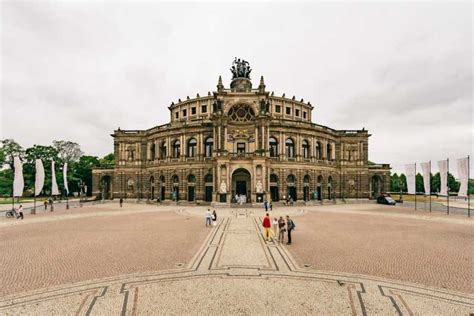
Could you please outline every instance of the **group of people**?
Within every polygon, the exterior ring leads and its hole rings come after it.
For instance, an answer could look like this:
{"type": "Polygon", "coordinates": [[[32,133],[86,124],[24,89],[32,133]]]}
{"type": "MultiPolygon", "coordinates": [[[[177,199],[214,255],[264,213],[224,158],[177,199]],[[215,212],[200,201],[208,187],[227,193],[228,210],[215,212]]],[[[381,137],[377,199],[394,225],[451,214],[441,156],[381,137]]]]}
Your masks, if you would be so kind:
{"type": "Polygon", "coordinates": [[[293,206],[294,202],[293,198],[289,195],[286,198],[285,196],[283,197],[285,200],[285,205],[288,206],[288,205],[293,206]]]}
{"type": "Polygon", "coordinates": [[[236,194],[234,198],[234,202],[241,205],[245,203],[247,203],[247,199],[246,195],[240,194],[236,194]]]}
{"type": "Polygon", "coordinates": [[[272,220],[267,212],[265,217],[264,217],[262,225],[264,229],[264,236],[265,240],[270,241],[272,240],[272,235],[274,240],[276,240],[281,243],[284,243],[285,232],[287,232],[287,245],[291,245],[292,241],[292,235],[291,237],[292,232],[295,228],[295,224],[293,220],[288,216],[286,216],[286,221],[281,215],[278,220],[276,217],[272,220]],[[278,236],[278,238],[275,237],[278,236]]]}
{"type": "Polygon", "coordinates": [[[269,203],[266,199],[263,204],[264,204],[265,213],[266,211],[267,213],[269,208],[271,212],[273,210],[273,206],[271,200],[269,203]]]}
{"type": "Polygon", "coordinates": [[[216,226],[217,224],[217,214],[215,210],[214,209],[211,213],[210,209],[207,209],[206,214],[205,212],[206,227],[211,226],[216,226]]]}

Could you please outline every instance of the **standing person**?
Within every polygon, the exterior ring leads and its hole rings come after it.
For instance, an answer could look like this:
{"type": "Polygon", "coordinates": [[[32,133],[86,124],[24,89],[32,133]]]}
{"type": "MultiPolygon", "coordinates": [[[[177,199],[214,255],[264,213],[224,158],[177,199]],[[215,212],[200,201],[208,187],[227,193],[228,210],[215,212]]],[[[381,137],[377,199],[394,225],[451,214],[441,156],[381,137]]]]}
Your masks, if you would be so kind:
{"type": "Polygon", "coordinates": [[[287,224],[288,236],[287,234],[288,240],[287,245],[291,245],[292,241],[291,234],[294,229],[295,229],[295,225],[292,219],[287,215],[286,217],[287,219],[287,224]]]}
{"type": "Polygon", "coordinates": [[[46,212],[48,204],[47,200],[44,200],[44,209],[46,212]]]}
{"type": "Polygon", "coordinates": [[[213,226],[216,226],[217,224],[217,214],[215,210],[213,210],[212,215],[212,222],[213,226]]]}
{"type": "Polygon", "coordinates": [[[206,227],[212,225],[212,214],[210,210],[211,209],[207,209],[206,213],[205,214],[206,223],[206,227]]]}
{"type": "Polygon", "coordinates": [[[120,208],[122,208],[123,204],[123,198],[120,198],[119,201],[120,208]]]}
{"type": "Polygon", "coordinates": [[[270,232],[271,226],[271,221],[268,213],[266,213],[266,215],[263,220],[262,226],[264,227],[264,237],[267,241],[271,241],[270,238],[271,230],[270,232]]]}
{"type": "Polygon", "coordinates": [[[273,209],[273,205],[271,200],[269,204],[270,210],[271,212],[273,209]]]}
{"type": "Polygon", "coordinates": [[[23,220],[24,218],[23,211],[23,207],[21,204],[18,209],[18,215],[17,219],[21,219],[23,220]]]}
{"type": "Polygon", "coordinates": [[[268,203],[265,199],[264,204],[265,213],[266,212],[268,212],[268,203]]]}
{"type": "Polygon", "coordinates": [[[279,233],[278,241],[281,243],[285,242],[284,241],[284,234],[286,230],[285,225],[286,227],[286,223],[282,216],[281,215],[278,221],[279,233]]]}
{"type": "Polygon", "coordinates": [[[278,219],[275,217],[273,220],[272,224],[273,228],[274,236],[274,238],[275,240],[277,235],[278,237],[278,219]]]}

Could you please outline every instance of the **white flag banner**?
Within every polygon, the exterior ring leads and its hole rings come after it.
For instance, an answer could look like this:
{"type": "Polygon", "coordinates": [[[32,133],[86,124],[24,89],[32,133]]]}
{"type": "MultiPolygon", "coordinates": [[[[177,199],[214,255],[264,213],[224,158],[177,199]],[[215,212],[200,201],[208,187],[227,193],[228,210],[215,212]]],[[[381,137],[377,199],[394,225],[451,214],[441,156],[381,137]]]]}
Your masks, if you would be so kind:
{"type": "Polygon", "coordinates": [[[467,197],[468,189],[468,175],[469,161],[467,157],[466,158],[458,159],[457,162],[457,170],[460,182],[460,188],[458,194],[458,196],[465,197],[467,197]]]}
{"type": "Polygon", "coordinates": [[[35,168],[36,172],[35,177],[35,196],[38,196],[41,192],[43,188],[45,179],[45,176],[44,167],[41,159],[36,159],[35,162],[35,168]]]}
{"type": "Polygon", "coordinates": [[[447,196],[447,188],[448,168],[448,161],[446,160],[442,160],[444,161],[438,161],[438,166],[440,174],[440,195],[443,196],[447,196]]]}
{"type": "Polygon", "coordinates": [[[16,197],[21,197],[23,193],[24,186],[23,171],[23,165],[19,157],[15,155],[14,160],[14,173],[13,192],[13,196],[16,197]]]}
{"type": "Polygon", "coordinates": [[[414,164],[406,164],[405,166],[406,176],[407,186],[407,190],[409,194],[415,194],[416,192],[416,163],[414,164]]]}
{"type": "Polygon", "coordinates": [[[52,179],[52,188],[51,195],[60,195],[58,188],[57,181],[56,182],[55,168],[55,164],[54,160],[51,161],[52,179]]]}
{"type": "Polygon", "coordinates": [[[66,162],[63,167],[63,173],[64,187],[66,191],[67,195],[69,194],[67,178],[67,169],[68,163],[66,162]]]}
{"type": "Polygon", "coordinates": [[[424,163],[420,163],[423,175],[423,178],[425,195],[431,195],[430,184],[431,163],[432,162],[426,162],[424,163]]]}

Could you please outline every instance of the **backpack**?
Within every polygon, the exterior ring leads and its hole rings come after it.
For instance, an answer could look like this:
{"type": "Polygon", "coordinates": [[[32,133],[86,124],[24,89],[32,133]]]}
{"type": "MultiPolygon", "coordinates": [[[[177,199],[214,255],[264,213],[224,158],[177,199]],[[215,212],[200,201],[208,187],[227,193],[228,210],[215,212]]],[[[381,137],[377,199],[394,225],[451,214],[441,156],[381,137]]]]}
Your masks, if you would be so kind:
{"type": "Polygon", "coordinates": [[[296,226],[293,220],[290,220],[290,222],[288,226],[288,229],[294,230],[296,226]]]}

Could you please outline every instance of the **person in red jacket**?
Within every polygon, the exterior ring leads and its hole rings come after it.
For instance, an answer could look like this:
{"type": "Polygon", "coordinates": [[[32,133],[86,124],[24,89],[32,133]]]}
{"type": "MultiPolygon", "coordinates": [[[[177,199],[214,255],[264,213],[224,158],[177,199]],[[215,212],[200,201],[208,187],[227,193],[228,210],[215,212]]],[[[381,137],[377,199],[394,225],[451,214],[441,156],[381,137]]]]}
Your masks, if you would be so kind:
{"type": "Polygon", "coordinates": [[[266,213],[266,215],[263,220],[264,233],[264,237],[267,241],[271,241],[270,234],[271,234],[270,229],[271,231],[271,221],[268,213],[266,213]]]}

